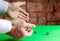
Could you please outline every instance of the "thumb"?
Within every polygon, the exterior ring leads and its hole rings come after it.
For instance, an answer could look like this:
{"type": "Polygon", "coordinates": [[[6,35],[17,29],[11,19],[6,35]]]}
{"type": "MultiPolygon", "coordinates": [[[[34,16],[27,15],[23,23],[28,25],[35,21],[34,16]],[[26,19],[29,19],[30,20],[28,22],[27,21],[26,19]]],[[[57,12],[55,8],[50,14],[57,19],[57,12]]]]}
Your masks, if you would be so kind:
{"type": "Polygon", "coordinates": [[[27,3],[25,2],[14,2],[12,3],[14,8],[17,8],[27,3]]]}
{"type": "Polygon", "coordinates": [[[25,25],[23,26],[31,28],[35,28],[35,25],[30,23],[25,23],[25,25]]]}
{"type": "Polygon", "coordinates": [[[9,3],[9,10],[12,11],[16,10],[18,8],[26,3],[27,2],[11,2],[13,3],[9,3]]]}

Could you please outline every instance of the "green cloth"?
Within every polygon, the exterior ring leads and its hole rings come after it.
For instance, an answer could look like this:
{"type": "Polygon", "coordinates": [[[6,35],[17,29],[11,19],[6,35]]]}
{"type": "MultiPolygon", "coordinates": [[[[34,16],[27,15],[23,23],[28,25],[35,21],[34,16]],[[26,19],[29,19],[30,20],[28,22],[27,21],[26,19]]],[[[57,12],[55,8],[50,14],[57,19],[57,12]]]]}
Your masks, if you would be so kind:
{"type": "Polygon", "coordinates": [[[43,26],[38,26],[37,24],[36,28],[33,29],[34,31],[31,37],[25,37],[18,40],[12,37],[5,34],[1,34],[0,37],[0,41],[60,41],[60,26],[59,25],[53,26],[47,26],[49,25],[43,26]]]}

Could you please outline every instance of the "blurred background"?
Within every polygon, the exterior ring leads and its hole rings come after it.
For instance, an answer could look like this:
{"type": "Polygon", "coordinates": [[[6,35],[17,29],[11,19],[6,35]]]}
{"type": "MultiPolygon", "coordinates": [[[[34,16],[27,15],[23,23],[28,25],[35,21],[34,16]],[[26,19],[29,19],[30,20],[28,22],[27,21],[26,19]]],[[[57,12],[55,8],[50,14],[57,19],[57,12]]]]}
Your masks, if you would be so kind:
{"type": "MultiPolygon", "coordinates": [[[[35,24],[36,24],[36,28],[35,28],[32,36],[30,37],[23,38],[18,40],[8,35],[4,34],[0,34],[0,41],[60,41],[60,26],[56,26],[59,25],[60,25],[60,0],[6,0],[6,1],[11,2],[18,2],[16,1],[24,2],[24,1],[27,3],[24,5],[20,7],[22,8],[27,12],[29,13],[30,17],[30,18],[29,22],[35,24]],[[54,26],[37,26],[39,25],[56,25],[54,26]]],[[[6,15],[0,15],[0,19],[1,18],[5,19],[6,17],[6,15]]]]}
{"type": "MultiPolygon", "coordinates": [[[[21,2],[25,1],[27,3],[24,5],[20,7],[22,8],[28,12],[30,16],[30,18],[29,22],[34,24],[41,25],[59,25],[60,23],[60,0],[7,0],[5,1],[11,2],[15,2],[20,1],[21,2]]],[[[5,17],[3,14],[1,17],[0,15],[0,19],[2,16],[2,18],[6,18],[5,17]]]]}

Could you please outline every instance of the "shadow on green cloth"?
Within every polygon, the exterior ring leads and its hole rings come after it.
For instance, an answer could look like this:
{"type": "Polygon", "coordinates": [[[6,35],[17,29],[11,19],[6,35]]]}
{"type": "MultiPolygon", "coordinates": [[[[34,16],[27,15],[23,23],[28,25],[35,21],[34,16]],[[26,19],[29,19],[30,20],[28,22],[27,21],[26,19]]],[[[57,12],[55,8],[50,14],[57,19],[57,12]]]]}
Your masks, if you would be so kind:
{"type": "Polygon", "coordinates": [[[1,41],[19,41],[15,39],[7,39],[5,40],[0,40],[1,41]]]}

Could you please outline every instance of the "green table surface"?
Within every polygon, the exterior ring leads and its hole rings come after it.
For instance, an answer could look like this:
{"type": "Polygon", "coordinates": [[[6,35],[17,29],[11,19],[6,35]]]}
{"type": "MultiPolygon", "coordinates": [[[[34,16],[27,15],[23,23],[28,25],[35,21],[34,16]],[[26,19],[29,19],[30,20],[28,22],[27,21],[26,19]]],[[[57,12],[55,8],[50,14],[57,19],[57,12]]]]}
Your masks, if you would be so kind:
{"type": "Polygon", "coordinates": [[[19,39],[18,40],[12,37],[7,35],[8,34],[0,34],[0,41],[60,41],[60,26],[59,25],[53,26],[54,25],[50,26],[47,26],[49,25],[43,26],[44,25],[40,26],[37,25],[33,30],[34,31],[32,35],[33,36],[27,37],[26,37],[19,39]]]}

